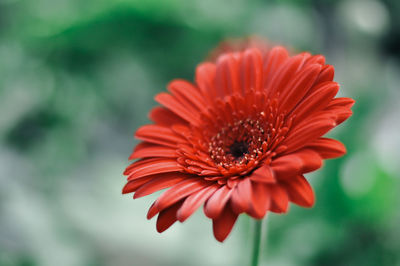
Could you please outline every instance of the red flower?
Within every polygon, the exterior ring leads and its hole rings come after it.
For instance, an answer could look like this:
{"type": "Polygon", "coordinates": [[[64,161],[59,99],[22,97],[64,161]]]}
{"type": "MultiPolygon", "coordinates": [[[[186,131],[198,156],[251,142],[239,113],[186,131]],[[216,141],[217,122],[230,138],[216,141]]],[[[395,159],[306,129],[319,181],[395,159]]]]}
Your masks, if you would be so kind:
{"type": "Polygon", "coordinates": [[[215,63],[206,62],[197,66],[194,84],[184,80],[174,80],[168,86],[169,93],[160,93],[155,98],[162,106],[154,108],[149,115],[154,123],[138,129],[135,136],[142,141],[135,149],[129,159],[139,159],[126,168],[124,174],[128,176],[123,193],[135,192],[134,199],[168,188],[151,206],[147,215],[148,219],[158,214],[157,229],[161,233],[177,221],[183,222],[204,203],[204,214],[213,221],[213,231],[217,240],[222,241],[228,236],[239,214],[245,213],[257,219],[263,218],[268,211],[283,213],[287,211],[289,201],[304,207],[311,207],[314,203],[314,195],[311,187],[303,175],[321,167],[323,159],[334,158],[345,154],[345,147],[337,140],[321,137],[327,132],[348,118],[352,113],[350,109],[354,102],[351,98],[334,98],[340,86],[333,81],[334,67],[326,64],[324,56],[306,53],[290,56],[285,48],[278,46],[268,50],[252,48],[237,52],[230,52],[220,55],[215,63]]]}

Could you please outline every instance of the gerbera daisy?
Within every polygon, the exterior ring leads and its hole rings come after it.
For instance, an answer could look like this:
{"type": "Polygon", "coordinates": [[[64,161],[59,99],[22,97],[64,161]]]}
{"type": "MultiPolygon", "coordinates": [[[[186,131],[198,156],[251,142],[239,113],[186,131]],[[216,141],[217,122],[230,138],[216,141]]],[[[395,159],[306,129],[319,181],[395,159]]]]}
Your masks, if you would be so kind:
{"type": "Polygon", "coordinates": [[[283,213],[287,212],[289,201],[304,207],[311,207],[314,203],[314,192],[303,175],[321,167],[323,159],[334,158],[345,154],[345,146],[336,140],[322,137],[327,132],[348,118],[352,113],[350,109],[354,102],[351,98],[334,98],[340,87],[334,80],[334,67],[326,64],[324,56],[305,53],[291,56],[283,46],[276,46],[269,50],[253,47],[236,52],[224,52],[213,62],[202,63],[196,68],[195,81],[173,80],[168,86],[168,93],[160,93],[154,98],[162,105],[152,109],[149,116],[154,123],[138,129],[135,136],[143,142],[137,145],[129,159],[137,159],[124,172],[128,181],[122,193],[135,192],[133,198],[139,198],[163,189],[168,189],[153,203],[148,212],[148,219],[158,215],[156,228],[161,233],[177,221],[183,222],[203,204],[205,216],[212,219],[214,236],[219,241],[225,241],[241,212],[257,219],[262,219],[268,211],[283,213]]]}

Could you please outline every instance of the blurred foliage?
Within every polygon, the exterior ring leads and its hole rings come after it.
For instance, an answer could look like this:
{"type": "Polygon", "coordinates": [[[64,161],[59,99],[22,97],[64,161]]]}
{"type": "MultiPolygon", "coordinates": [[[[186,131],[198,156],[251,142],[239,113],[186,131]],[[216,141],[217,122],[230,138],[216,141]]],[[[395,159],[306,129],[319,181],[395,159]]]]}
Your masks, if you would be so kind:
{"type": "Polygon", "coordinates": [[[135,142],[131,136],[137,127],[147,122],[147,112],[155,104],[152,97],[174,78],[193,79],[194,69],[217,43],[225,38],[256,34],[286,45],[297,51],[306,50],[326,55],[328,63],[335,65],[337,81],[342,85],[341,95],[355,98],[354,116],[332,134],[346,144],[349,154],[342,158],[326,162],[323,170],[309,175],[317,196],[317,205],[308,211],[292,205],[288,215],[269,215],[267,237],[262,260],[267,265],[400,265],[400,205],[399,190],[400,127],[398,115],[400,111],[399,71],[400,65],[400,2],[396,0],[304,0],[247,1],[175,0],[86,0],[0,0],[0,265],[243,265],[248,262],[250,219],[242,217],[227,241],[222,246],[213,239],[209,221],[199,212],[183,225],[175,225],[161,236],[156,233],[154,223],[145,219],[146,208],[155,197],[136,201],[120,195],[124,180],[121,173],[127,164],[127,158],[135,142]]]}

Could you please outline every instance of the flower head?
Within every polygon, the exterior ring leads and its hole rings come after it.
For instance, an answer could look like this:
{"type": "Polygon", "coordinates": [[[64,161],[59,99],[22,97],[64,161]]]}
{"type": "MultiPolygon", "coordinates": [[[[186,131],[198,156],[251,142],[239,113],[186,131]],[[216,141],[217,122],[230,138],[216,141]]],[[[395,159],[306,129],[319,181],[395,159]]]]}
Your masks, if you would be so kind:
{"type": "Polygon", "coordinates": [[[352,113],[350,109],[354,102],[351,98],[334,98],[340,86],[333,81],[334,67],[325,64],[324,56],[306,53],[290,56],[284,47],[278,46],[268,50],[253,46],[236,52],[227,52],[219,55],[215,62],[204,62],[197,67],[194,83],[183,80],[174,80],[168,86],[169,93],[160,93],[154,98],[162,105],[150,111],[150,118],[155,123],[138,128],[135,136],[142,141],[134,150],[129,159],[138,159],[125,169],[124,174],[128,176],[123,193],[135,192],[134,198],[138,198],[160,190],[168,188],[151,206],[147,215],[149,219],[158,214],[157,229],[161,233],[177,221],[183,222],[203,204],[205,216],[213,220],[213,231],[217,240],[222,241],[228,236],[239,214],[245,213],[257,219],[263,218],[268,211],[283,213],[287,211],[289,201],[304,207],[311,207],[314,203],[314,194],[304,175],[321,167],[323,159],[339,157],[345,153],[345,146],[336,140],[322,137],[327,132],[348,118],[352,113]]]}

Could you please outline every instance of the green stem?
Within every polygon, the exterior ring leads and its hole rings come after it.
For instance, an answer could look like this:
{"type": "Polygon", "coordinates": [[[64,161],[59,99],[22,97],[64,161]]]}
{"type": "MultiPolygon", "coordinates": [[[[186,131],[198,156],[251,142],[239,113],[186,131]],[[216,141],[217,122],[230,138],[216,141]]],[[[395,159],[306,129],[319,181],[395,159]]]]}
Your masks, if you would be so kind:
{"type": "Polygon", "coordinates": [[[253,248],[251,262],[251,266],[258,266],[259,260],[260,249],[261,243],[262,232],[262,228],[263,220],[255,220],[254,229],[253,244],[253,248]]]}

